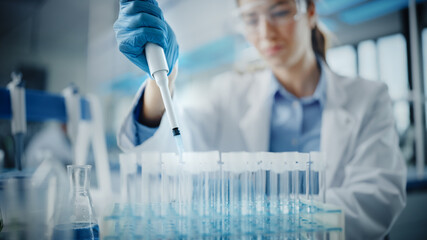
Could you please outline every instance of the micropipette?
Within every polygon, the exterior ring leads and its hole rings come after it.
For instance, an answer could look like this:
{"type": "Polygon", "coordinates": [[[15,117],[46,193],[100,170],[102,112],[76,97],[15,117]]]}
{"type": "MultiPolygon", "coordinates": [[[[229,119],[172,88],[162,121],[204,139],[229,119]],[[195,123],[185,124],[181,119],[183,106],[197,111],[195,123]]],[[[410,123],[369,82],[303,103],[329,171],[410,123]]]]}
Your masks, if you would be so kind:
{"type": "Polygon", "coordinates": [[[148,65],[150,70],[150,74],[157,84],[160,90],[161,95],[172,130],[172,132],[176,142],[178,150],[181,154],[183,151],[183,146],[180,132],[174,111],[172,103],[171,95],[168,86],[168,75],[169,70],[163,49],[156,44],[150,43],[145,44],[145,52],[148,65]]]}

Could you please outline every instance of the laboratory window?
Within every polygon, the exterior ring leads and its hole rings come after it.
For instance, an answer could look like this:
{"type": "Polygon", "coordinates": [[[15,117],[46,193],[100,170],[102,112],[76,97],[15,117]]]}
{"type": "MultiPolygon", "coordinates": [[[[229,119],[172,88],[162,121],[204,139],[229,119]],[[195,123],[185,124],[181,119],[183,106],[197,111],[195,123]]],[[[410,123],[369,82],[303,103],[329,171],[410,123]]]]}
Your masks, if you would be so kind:
{"type": "Polygon", "coordinates": [[[409,94],[408,71],[406,44],[406,40],[402,34],[397,34],[388,36],[377,39],[377,45],[378,49],[379,71],[380,80],[384,81],[388,86],[389,93],[393,102],[394,114],[396,122],[396,126],[400,136],[406,132],[410,126],[409,94]]]}
{"type": "Polygon", "coordinates": [[[353,77],[357,77],[356,60],[356,52],[354,47],[349,45],[341,46],[329,49],[327,52],[327,61],[332,70],[337,73],[344,76],[353,77]]]}
{"type": "Polygon", "coordinates": [[[374,40],[371,39],[360,42],[357,46],[357,57],[358,75],[363,78],[370,80],[381,81],[387,84],[389,93],[391,97],[393,106],[393,112],[395,120],[396,128],[398,132],[400,140],[400,146],[406,161],[411,161],[414,157],[413,146],[414,140],[414,126],[411,122],[410,103],[410,95],[408,73],[408,68],[406,44],[406,40],[402,34],[394,34],[396,35],[385,36],[374,40]]]}
{"type": "Polygon", "coordinates": [[[378,68],[379,70],[378,61],[378,53],[376,44],[374,40],[365,40],[367,41],[363,41],[358,44],[358,53],[357,51],[358,57],[358,70],[359,76],[365,79],[372,80],[380,80],[381,78],[379,74],[378,68]]]}

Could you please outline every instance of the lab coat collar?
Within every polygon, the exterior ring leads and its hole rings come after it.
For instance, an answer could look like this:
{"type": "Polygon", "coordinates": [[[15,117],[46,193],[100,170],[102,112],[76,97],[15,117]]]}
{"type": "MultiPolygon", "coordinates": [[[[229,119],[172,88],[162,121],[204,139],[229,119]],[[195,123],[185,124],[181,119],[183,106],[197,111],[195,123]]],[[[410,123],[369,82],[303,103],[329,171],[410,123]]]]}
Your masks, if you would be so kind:
{"type": "Polygon", "coordinates": [[[343,84],[341,80],[342,77],[333,72],[332,71],[326,63],[322,60],[321,65],[322,63],[322,69],[324,77],[326,84],[326,104],[332,107],[343,107],[347,101],[347,97],[345,94],[345,90],[343,84]]]}

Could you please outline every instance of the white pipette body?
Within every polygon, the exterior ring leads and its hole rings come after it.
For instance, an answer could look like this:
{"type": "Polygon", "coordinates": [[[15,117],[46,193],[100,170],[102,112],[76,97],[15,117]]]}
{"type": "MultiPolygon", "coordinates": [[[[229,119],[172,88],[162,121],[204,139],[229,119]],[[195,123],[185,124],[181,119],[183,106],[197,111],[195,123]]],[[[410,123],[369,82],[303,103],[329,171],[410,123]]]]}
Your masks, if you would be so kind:
{"type": "Polygon", "coordinates": [[[169,71],[163,48],[162,48],[156,44],[150,43],[145,44],[145,53],[147,61],[151,76],[156,82],[160,90],[162,99],[165,107],[166,113],[168,117],[172,130],[174,136],[180,135],[179,129],[177,121],[172,103],[171,95],[168,86],[168,77],[167,75],[169,71]]]}

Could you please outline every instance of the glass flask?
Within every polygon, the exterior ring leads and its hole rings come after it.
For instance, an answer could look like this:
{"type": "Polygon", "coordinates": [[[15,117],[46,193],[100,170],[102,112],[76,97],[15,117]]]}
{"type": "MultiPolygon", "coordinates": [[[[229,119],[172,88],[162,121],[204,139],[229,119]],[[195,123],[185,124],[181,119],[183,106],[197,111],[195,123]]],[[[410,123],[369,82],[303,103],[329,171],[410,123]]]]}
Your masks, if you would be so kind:
{"type": "Polygon", "coordinates": [[[68,165],[67,168],[68,176],[70,183],[70,194],[68,206],[65,206],[56,226],[55,226],[52,239],[87,240],[95,240],[99,239],[99,228],[94,211],[90,194],[90,175],[91,165],[68,165]]]}

